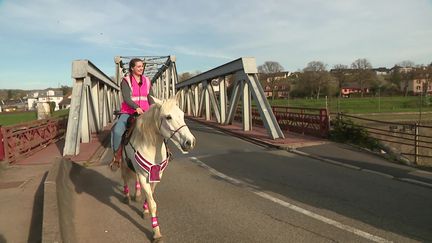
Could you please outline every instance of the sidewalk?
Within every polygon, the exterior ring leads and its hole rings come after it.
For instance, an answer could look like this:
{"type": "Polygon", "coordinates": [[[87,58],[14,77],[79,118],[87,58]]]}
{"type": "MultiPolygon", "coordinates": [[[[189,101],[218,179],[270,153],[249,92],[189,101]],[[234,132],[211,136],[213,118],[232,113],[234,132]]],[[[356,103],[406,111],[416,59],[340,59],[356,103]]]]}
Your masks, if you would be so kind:
{"type": "MultiPolygon", "coordinates": [[[[41,242],[41,238],[43,214],[44,182],[56,158],[61,158],[64,145],[64,140],[59,140],[34,154],[28,157],[15,162],[11,165],[1,165],[0,172],[0,243],[7,242],[41,242]]],[[[93,137],[92,142],[80,145],[80,155],[71,157],[74,162],[82,163],[97,163],[103,151],[104,153],[107,142],[103,143],[109,135],[109,127],[100,134],[93,137]]]]}

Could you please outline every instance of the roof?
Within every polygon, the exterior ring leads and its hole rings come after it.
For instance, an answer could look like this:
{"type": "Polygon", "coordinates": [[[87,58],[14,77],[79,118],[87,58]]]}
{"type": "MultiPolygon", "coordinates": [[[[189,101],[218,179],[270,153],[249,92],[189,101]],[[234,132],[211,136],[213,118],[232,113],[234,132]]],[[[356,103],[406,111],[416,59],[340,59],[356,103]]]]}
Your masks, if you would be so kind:
{"type": "Polygon", "coordinates": [[[71,101],[71,98],[65,98],[67,97],[63,98],[63,100],[59,102],[59,105],[70,105],[71,101]]]}

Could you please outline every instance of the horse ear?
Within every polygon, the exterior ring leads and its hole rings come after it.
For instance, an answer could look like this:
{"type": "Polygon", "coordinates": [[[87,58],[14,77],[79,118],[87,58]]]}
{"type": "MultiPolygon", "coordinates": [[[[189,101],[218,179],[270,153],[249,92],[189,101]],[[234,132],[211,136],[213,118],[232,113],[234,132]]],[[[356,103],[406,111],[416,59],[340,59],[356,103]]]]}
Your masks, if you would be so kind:
{"type": "Polygon", "coordinates": [[[157,104],[161,105],[162,103],[162,101],[151,95],[148,96],[149,100],[149,103],[152,104],[157,104]]]}

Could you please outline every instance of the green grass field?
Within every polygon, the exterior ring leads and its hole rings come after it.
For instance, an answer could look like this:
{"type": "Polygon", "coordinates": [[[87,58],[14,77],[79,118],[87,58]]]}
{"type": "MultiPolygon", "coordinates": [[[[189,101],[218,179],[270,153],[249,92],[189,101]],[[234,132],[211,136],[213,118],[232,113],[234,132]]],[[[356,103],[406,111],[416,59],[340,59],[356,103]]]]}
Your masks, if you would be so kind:
{"type": "MultiPolygon", "coordinates": [[[[37,116],[36,111],[27,111],[29,112],[24,112],[4,113],[0,113],[0,125],[3,126],[13,125],[30,121],[37,120],[37,116]]],[[[67,110],[63,110],[55,111],[52,115],[52,117],[57,117],[66,115],[69,113],[69,109],[65,109],[67,110]]]]}
{"type": "Polygon", "coordinates": [[[425,97],[413,96],[405,97],[400,96],[396,97],[381,97],[353,98],[330,98],[326,100],[325,98],[319,99],[289,99],[291,100],[283,99],[273,100],[269,99],[270,105],[281,106],[304,107],[311,108],[328,108],[332,112],[342,112],[351,114],[366,113],[383,113],[406,112],[420,112],[420,108],[422,112],[432,112],[432,106],[431,97],[425,97]]]}
{"type": "MultiPolygon", "coordinates": [[[[273,100],[269,99],[271,106],[286,106],[312,108],[328,108],[331,113],[344,112],[344,113],[368,117],[372,119],[392,121],[397,120],[415,120],[419,119],[420,109],[422,113],[422,121],[432,121],[432,104],[431,97],[410,96],[406,97],[400,96],[395,97],[377,97],[355,98],[342,98],[338,99],[333,97],[328,99],[323,98],[318,100],[301,98],[295,99],[279,99],[273,100]]],[[[36,120],[36,112],[24,112],[20,113],[0,113],[0,125],[5,126],[36,120]]],[[[53,113],[54,117],[68,114],[69,110],[60,110],[53,113]]]]}

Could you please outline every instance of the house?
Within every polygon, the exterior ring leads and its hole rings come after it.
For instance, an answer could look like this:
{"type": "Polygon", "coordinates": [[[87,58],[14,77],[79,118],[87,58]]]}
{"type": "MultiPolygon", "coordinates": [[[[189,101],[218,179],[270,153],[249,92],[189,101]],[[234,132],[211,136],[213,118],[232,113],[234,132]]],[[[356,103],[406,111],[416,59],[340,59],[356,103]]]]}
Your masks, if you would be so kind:
{"type": "Polygon", "coordinates": [[[68,109],[70,108],[71,100],[72,92],[69,92],[68,94],[63,97],[62,101],[60,101],[59,105],[59,109],[68,109]]]}
{"type": "Polygon", "coordinates": [[[4,100],[0,101],[0,112],[6,112],[21,111],[25,111],[28,109],[26,104],[25,100],[21,99],[16,99],[14,100],[4,100]]]}
{"type": "Polygon", "coordinates": [[[373,68],[372,70],[377,74],[375,75],[388,75],[390,73],[390,69],[389,69],[385,67],[381,67],[377,68],[373,68]]]}
{"type": "MultiPolygon", "coordinates": [[[[406,87],[408,92],[412,92],[414,95],[418,95],[422,93],[423,91],[427,93],[428,94],[432,94],[432,83],[428,83],[426,79],[415,78],[415,79],[406,81],[407,87],[406,87]]],[[[405,87],[405,85],[402,81],[400,89],[401,88],[402,91],[404,91],[405,87]]]]}
{"type": "Polygon", "coordinates": [[[370,92],[369,87],[363,87],[363,91],[361,88],[359,84],[355,82],[351,82],[353,83],[349,83],[342,86],[340,92],[342,97],[349,97],[353,94],[359,94],[363,92],[364,93],[368,93],[370,92]]]}
{"type": "Polygon", "coordinates": [[[273,97],[273,92],[275,92],[275,98],[289,98],[289,92],[291,89],[288,79],[294,73],[290,72],[279,72],[275,73],[262,73],[258,74],[258,77],[263,88],[265,96],[268,98],[269,97],[273,97]]]}
{"type": "Polygon", "coordinates": [[[400,83],[400,87],[401,91],[407,92],[411,92],[415,95],[420,94],[424,92],[428,94],[432,94],[432,81],[430,77],[432,76],[432,66],[408,67],[395,66],[391,69],[393,73],[394,72],[398,72],[404,74],[402,78],[402,82],[400,83]]]}
{"type": "Polygon", "coordinates": [[[407,73],[416,69],[413,67],[403,67],[396,65],[395,66],[390,69],[389,68],[389,73],[398,72],[403,73],[407,73]]]}
{"type": "Polygon", "coordinates": [[[61,90],[51,89],[45,89],[47,90],[42,90],[32,91],[27,94],[27,103],[28,109],[35,109],[37,103],[55,102],[55,106],[54,110],[59,110],[59,104],[63,99],[63,93],[61,90]]]}

